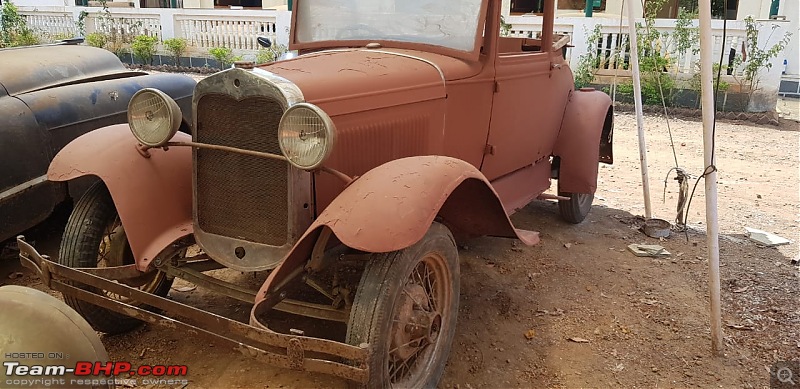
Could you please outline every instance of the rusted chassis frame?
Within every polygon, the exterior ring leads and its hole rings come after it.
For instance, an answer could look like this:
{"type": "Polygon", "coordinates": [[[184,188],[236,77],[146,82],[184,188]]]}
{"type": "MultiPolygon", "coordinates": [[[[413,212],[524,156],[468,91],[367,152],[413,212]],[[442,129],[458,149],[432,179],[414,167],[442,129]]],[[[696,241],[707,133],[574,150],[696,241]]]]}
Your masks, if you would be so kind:
{"type": "Polygon", "coordinates": [[[353,346],[330,340],[283,334],[249,325],[136,289],[109,279],[130,280],[132,285],[141,273],[130,265],[104,269],[91,269],[71,268],[57,263],[39,253],[19,235],[17,241],[19,247],[21,264],[35,273],[48,288],[70,295],[98,306],[152,324],[173,328],[182,327],[189,335],[202,334],[229,342],[235,350],[263,362],[280,367],[328,374],[361,383],[368,383],[369,373],[368,367],[369,345],[353,346]],[[179,320],[76,287],[75,282],[111,292],[180,318],[179,320]]]}

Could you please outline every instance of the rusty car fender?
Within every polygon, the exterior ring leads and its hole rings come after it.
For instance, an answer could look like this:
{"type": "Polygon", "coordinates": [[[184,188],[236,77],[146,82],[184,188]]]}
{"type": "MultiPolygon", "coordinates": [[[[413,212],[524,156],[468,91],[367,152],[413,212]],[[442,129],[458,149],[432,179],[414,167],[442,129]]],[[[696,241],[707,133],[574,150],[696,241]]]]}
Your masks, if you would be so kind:
{"type": "MultiPolygon", "coordinates": [[[[105,183],[112,197],[124,228],[139,270],[145,271],[156,255],[177,239],[192,234],[192,150],[187,147],[174,147],[167,151],[156,149],[149,150],[150,158],[145,158],[138,152],[136,140],[126,123],[101,128],[78,137],[59,152],[50,164],[46,177],[52,181],[65,181],[88,175],[95,175],[105,183]]],[[[173,141],[191,141],[191,135],[179,132],[174,136],[173,141]]]]}
{"type": "Polygon", "coordinates": [[[253,313],[274,285],[279,285],[292,273],[302,266],[309,257],[322,228],[330,228],[335,238],[347,247],[369,253],[380,253],[401,250],[414,244],[423,237],[435,218],[453,230],[470,235],[484,235],[519,239],[530,246],[539,242],[538,232],[515,229],[507,215],[499,198],[489,182],[477,168],[466,162],[452,157],[436,156],[419,156],[393,160],[372,169],[349,185],[316,219],[265,282],[256,297],[253,313]]]}
{"type": "Polygon", "coordinates": [[[560,191],[572,193],[594,193],[597,186],[598,162],[612,163],[611,143],[613,134],[613,109],[610,97],[606,93],[587,88],[572,92],[565,111],[559,135],[554,148],[553,155],[560,157],[559,182],[560,191]]]}

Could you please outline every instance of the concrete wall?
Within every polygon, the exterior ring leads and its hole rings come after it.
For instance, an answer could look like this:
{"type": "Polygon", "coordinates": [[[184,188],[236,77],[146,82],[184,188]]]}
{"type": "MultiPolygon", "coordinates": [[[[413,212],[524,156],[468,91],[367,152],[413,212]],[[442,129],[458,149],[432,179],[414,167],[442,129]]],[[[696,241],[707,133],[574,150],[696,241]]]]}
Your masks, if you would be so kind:
{"type": "Polygon", "coordinates": [[[642,3],[635,0],[626,2],[623,9],[623,0],[607,0],[605,13],[611,15],[615,15],[617,16],[622,15],[626,16],[629,14],[627,12],[628,2],[634,7],[634,14],[638,17],[643,17],[643,12],[642,3]]]}
{"type": "MultiPolygon", "coordinates": [[[[752,16],[757,19],[767,19],[769,16],[769,12],[771,4],[771,0],[739,0],[739,4],[737,12],[737,20],[743,20],[748,16],[752,16]]],[[[792,1],[796,2],[798,0],[783,0],[782,2],[792,1]]]]}
{"type": "Polygon", "coordinates": [[[183,0],[183,8],[190,9],[210,9],[214,8],[214,0],[183,0]]]}
{"type": "Polygon", "coordinates": [[[40,7],[55,6],[67,6],[74,5],[74,0],[11,0],[14,4],[21,7],[24,6],[40,7]]]}

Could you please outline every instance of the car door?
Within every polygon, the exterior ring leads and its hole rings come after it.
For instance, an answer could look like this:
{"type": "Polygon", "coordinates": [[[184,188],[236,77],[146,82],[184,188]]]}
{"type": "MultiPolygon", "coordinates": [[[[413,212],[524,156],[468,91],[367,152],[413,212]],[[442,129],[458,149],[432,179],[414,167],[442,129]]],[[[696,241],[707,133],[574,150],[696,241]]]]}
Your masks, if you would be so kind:
{"type": "Polygon", "coordinates": [[[0,173],[0,236],[0,241],[7,239],[45,219],[64,195],[60,187],[46,180],[46,175],[50,158],[49,142],[27,105],[15,97],[9,96],[0,84],[0,173]]]}
{"type": "Polygon", "coordinates": [[[564,75],[569,73],[559,52],[543,50],[540,39],[500,37],[497,57],[495,63],[495,92],[493,96],[490,130],[487,147],[487,154],[484,159],[481,170],[491,180],[525,167],[550,155],[559,131],[571,84],[564,85],[564,75]]]}

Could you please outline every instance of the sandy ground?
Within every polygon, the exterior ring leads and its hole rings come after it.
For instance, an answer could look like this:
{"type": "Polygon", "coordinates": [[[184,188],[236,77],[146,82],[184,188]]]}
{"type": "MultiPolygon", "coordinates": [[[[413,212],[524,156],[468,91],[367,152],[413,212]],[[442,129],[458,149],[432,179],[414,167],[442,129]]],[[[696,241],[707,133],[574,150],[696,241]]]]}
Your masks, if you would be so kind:
{"type": "MultiPolygon", "coordinates": [[[[460,250],[462,280],[457,336],[440,388],[554,387],[720,387],[769,388],[769,368],[775,361],[800,360],[800,269],[789,262],[798,252],[800,209],[798,181],[800,133],[795,122],[787,121],[779,128],[724,122],[718,123],[716,140],[719,176],[719,210],[724,338],[723,357],[713,357],[710,351],[708,261],[705,235],[705,200],[702,181],[691,205],[688,238],[677,233],[662,241],[644,236],[637,228],[644,210],[634,116],[622,113],[616,118],[614,165],[601,168],[595,207],[586,222],[575,226],[560,221],[555,203],[535,202],[512,217],[518,227],[542,231],[542,244],[529,248],[507,239],[480,238],[460,250]],[[744,238],[744,226],[762,229],[791,239],[794,243],[778,248],[762,248],[744,238]],[[668,259],[637,258],[625,250],[632,243],[661,244],[673,254],[668,259]]],[[[277,369],[247,358],[220,343],[169,329],[143,326],[129,334],[102,337],[112,358],[143,364],[189,364],[188,388],[312,388],[343,387],[345,383],[332,377],[277,369]]],[[[665,201],[661,201],[665,175],[675,165],[664,118],[646,117],[652,216],[674,220],[678,185],[669,177],[665,201]]],[[[674,120],[670,122],[679,165],[695,176],[703,171],[701,122],[674,120]]],[[[245,321],[250,307],[197,289],[185,292],[172,289],[170,297],[245,321]]],[[[63,218],[54,220],[27,234],[44,252],[56,253],[63,218]]],[[[12,279],[6,276],[20,270],[9,249],[0,263],[0,282],[43,287],[28,274],[12,279]]],[[[263,277],[222,270],[221,277],[256,285],[263,277]]]]}

